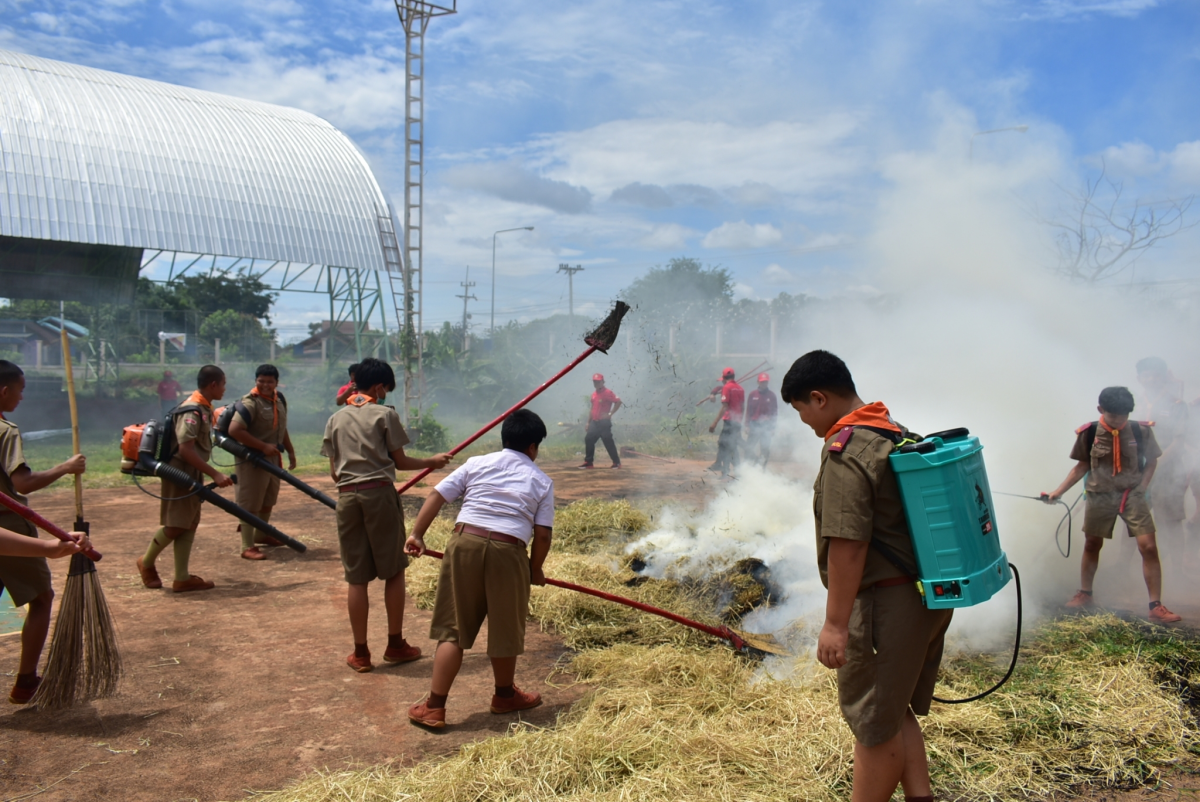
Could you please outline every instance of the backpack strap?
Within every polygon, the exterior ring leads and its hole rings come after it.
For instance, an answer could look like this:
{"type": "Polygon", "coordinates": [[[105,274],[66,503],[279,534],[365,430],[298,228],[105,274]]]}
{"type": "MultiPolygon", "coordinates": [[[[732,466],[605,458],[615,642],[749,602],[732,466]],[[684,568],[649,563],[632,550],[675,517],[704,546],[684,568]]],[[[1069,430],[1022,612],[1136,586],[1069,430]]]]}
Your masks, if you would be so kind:
{"type": "Polygon", "coordinates": [[[1091,451],[1095,441],[1096,434],[1098,427],[1098,421],[1093,421],[1083,425],[1076,429],[1076,434],[1084,434],[1085,449],[1090,457],[1091,451]]]}

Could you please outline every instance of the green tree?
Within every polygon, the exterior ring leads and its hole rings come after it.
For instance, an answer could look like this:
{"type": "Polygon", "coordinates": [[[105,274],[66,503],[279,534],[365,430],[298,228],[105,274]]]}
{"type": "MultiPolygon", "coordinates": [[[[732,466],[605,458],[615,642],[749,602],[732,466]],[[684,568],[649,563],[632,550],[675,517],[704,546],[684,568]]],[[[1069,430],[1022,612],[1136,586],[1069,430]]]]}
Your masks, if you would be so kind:
{"type": "Polygon", "coordinates": [[[232,274],[227,273],[187,275],[168,284],[159,284],[144,278],[138,280],[137,305],[143,308],[179,311],[194,310],[206,316],[227,310],[232,310],[270,323],[269,311],[277,296],[255,275],[245,270],[232,274]]]}

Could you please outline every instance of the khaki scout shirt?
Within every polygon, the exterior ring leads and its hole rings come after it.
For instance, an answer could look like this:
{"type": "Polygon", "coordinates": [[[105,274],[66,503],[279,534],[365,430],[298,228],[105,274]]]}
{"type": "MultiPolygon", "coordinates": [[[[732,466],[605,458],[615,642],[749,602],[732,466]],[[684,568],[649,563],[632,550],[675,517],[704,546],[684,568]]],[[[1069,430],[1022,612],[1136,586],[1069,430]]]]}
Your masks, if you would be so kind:
{"type": "MultiPolygon", "coordinates": [[[[1139,469],[1140,458],[1133,430],[1134,421],[1130,421],[1119,431],[1121,450],[1121,472],[1113,476],[1113,437],[1103,425],[1097,425],[1094,442],[1089,455],[1086,444],[1087,427],[1081,427],[1070,455],[1071,459],[1090,463],[1085,489],[1089,493],[1119,492],[1137,487],[1142,481],[1143,471],[1139,469]]],[[[1146,460],[1157,459],[1162,453],[1150,426],[1141,425],[1143,443],[1146,460]]]]}
{"type": "Polygon", "coordinates": [[[394,408],[376,403],[369,403],[360,407],[345,405],[331,416],[326,427],[320,454],[329,458],[339,486],[379,480],[395,482],[395,466],[390,454],[411,442],[394,408]]]}
{"type": "MultiPolygon", "coordinates": [[[[888,459],[894,448],[892,441],[868,430],[856,429],[842,453],[830,453],[827,442],[822,451],[820,470],[814,486],[813,506],[816,528],[818,565],[822,582],[828,588],[828,563],[829,539],[834,537],[863,542],[879,541],[915,572],[916,562],[897,481],[888,459]]],[[[868,548],[859,591],[866,589],[880,581],[905,575],[875,548],[868,548]]]]}
{"type": "MultiPolygon", "coordinates": [[[[205,462],[210,462],[213,449],[212,434],[212,412],[201,406],[199,410],[189,410],[174,414],[173,418],[177,443],[193,442],[198,456],[205,462]]],[[[202,478],[201,472],[184,461],[178,453],[168,463],[196,479],[202,478]]]]}
{"type": "Polygon", "coordinates": [[[248,422],[243,419],[248,433],[268,444],[282,447],[287,435],[287,410],[286,403],[277,392],[273,402],[255,394],[247,394],[239,400],[251,418],[248,422]],[[278,410],[278,426],[274,424],[275,414],[273,407],[278,410]]]}
{"type": "MultiPolygon", "coordinates": [[[[16,492],[13,486],[11,476],[17,469],[26,464],[21,435],[16,424],[0,417],[0,491],[23,504],[28,504],[28,499],[16,492]]],[[[0,513],[0,527],[23,534],[36,536],[36,530],[32,524],[5,507],[0,513]]]]}

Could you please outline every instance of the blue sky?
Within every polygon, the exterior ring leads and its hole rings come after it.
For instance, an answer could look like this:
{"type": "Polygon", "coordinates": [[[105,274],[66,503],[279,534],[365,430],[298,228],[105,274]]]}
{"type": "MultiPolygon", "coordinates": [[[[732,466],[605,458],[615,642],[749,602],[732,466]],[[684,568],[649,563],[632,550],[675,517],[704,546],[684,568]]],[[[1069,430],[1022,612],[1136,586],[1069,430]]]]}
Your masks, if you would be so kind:
{"type": "MultiPolygon", "coordinates": [[[[426,326],[461,314],[458,283],[469,264],[479,302],[472,304],[477,329],[487,325],[492,231],[532,224],[535,231],[501,235],[498,253],[497,322],[566,311],[566,278],[554,272],[561,261],[586,267],[576,278],[576,307],[595,312],[646,268],[683,254],[729,268],[743,297],[768,298],[781,291],[832,295],[864,284],[870,254],[858,247],[876,229],[877,202],[893,181],[887,166],[901,154],[932,153],[956,170],[1033,169],[1038,212],[1057,186],[1075,187],[1104,161],[1134,199],[1183,197],[1200,189],[1200,4],[1183,0],[935,0],[900,2],[609,0],[536,2],[460,0],[458,15],[433,20],[427,40],[426,326]],[[975,137],[971,162],[966,159],[972,132],[1017,125],[1030,130],[975,137]]],[[[402,194],[403,33],[390,0],[87,0],[0,0],[0,47],[307,109],[341,127],[363,148],[399,207],[402,194]]],[[[323,311],[302,296],[284,300],[284,336],[323,311]]],[[[1163,250],[1163,275],[1177,275],[1195,261],[1180,245],[1163,250]]]]}

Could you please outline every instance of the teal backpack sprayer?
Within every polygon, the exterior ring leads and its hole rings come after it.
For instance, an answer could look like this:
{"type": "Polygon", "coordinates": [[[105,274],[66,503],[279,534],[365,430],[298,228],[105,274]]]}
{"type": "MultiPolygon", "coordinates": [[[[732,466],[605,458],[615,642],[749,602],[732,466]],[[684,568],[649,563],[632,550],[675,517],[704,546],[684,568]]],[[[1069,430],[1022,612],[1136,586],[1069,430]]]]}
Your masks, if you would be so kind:
{"type": "MultiPolygon", "coordinates": [[[[1019,654],[1022,618],[1022,599],[1019,573],[1001,548],[990,488],[979,440],[964,427],[930,434],[916,442],[904,442],[888,457],[899,485],[917,564],[917,587],[927,608],[936,609],[970,607],[986,601],[1015,579],[1017,595],[1017,626],[1012,660],[1004,676],[993,688],[965,699],[934,699],[947,705],[976,701],[996,691],[1012,676],[1019,654]]],[[[872,544],[894,564],[911,576],[913,572],[879,543],[872,544]]],[[[893,433],[888,433],[889,439],[898,437],[893,433]]]]}

